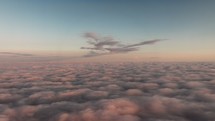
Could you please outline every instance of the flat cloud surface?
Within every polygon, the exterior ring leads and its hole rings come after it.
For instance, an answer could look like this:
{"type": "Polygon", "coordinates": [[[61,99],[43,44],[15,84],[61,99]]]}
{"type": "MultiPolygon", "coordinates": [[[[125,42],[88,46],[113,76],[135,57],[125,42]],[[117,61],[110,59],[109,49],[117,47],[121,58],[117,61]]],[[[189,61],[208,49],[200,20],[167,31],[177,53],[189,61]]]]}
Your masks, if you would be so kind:
{"type": "Polygon", "coordinates": [[[215,63],[45,63],[23,63],[14,64],[0,64],[0,121],[215,121],[215,63]]]}

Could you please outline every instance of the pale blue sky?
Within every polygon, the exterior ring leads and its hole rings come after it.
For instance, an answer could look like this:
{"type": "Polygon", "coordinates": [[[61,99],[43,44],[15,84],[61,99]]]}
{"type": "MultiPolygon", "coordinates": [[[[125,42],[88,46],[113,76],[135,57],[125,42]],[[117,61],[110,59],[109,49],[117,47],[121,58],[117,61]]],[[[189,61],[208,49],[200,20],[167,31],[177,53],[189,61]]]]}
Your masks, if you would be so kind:
{"type": "Polygon", "coordinates": [[[192,53],[211,54],[215,53],[215,13],[215,0],[0,0],[0,43],[0,51],[17,51],[22,50],[29,51],[33,50],[56,51],[60,50],[73,51],[84,51],[79,49],[81,46],[86,45],[85,38],[81,37],[82,33],[90,31],[92,32],[96,32],[102,35],[110,35],[114,37],[118,40],[124,43],[132,43],[150,39],[168,39],[168,41],[156,44],[154,47],[146,47],[145,51],[153,52],[155,50],[164,53],[192,53]]]}

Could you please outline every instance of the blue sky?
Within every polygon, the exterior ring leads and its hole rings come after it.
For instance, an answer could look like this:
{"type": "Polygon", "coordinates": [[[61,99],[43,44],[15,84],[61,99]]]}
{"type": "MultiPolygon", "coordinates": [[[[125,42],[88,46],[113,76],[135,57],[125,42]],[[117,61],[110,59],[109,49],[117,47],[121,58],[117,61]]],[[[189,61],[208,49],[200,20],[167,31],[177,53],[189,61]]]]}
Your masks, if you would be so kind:
{"type": "Polygon", "coordinates": [[[59,51],[63,50],[68,51],[83,51],[79,48],[86,44],[86,39],[81,36],[85,32],[95,32],[104,35],[110,35],[114,37],[118,40],[124,43],[133,43],[151,39],[169,39],[166,41],[152,46],[154,47],[146,47],[139,52],[151,52],[156,51],[163,54],[172,54],[177,53],[184,54],[188,53],[190,54],[213,55],[215,51],[214,47],[215,43],[215,22],[215,1],[211,0],[140,0],[18,0],[0,0],[0,43],[0,51],[34,51],[38,50],[47,51],[59,51]]]}

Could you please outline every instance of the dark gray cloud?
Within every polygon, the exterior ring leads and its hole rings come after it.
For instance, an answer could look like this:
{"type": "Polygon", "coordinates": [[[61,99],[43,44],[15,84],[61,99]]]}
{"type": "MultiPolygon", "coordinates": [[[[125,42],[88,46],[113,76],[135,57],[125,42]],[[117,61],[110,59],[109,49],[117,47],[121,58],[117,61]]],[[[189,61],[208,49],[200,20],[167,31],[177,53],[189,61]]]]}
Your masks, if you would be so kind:
{"type": "Polygon", "coordinates": [[[127,63],[70,63],[66,62],[38,63],[26,63],[22,63],[10,64],[6,65],[0,63],[0,70],[2,70],[0,78],[0,121],[88,121],[174,121],[215,121],[215,93],[214,86],[215,82],[214,63],[127,63]]]}
{"type": "Polygon", "coordinates": [[[113,54],[118,53],[126,53],[134,51],[138,51],[140,46],[147,45],[155,44],[156,43],[163,40],[164,39],[160,39],[150,40],[138,43],[125,45],[121,44],[120,42],[115,40],[114,38],[109,36],[105,37],[101,37],[101,36],[93,32],[87,32],[89,33],[84,33],[83,37],[84,37],[88,39],[87,43],[93,46],[91,47],[81,47],[81,49],[87,49],[91,51],[86,55],[83,57],[88,57],[97,56],[113,54]]]}

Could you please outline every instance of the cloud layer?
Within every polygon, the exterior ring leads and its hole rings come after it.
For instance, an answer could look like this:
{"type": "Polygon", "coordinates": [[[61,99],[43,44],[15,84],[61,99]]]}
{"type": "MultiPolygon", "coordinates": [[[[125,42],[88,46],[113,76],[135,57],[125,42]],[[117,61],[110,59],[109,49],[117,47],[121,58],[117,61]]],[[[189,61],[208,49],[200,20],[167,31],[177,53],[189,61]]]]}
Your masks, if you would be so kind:
{"type": "Polygon", "coordinates": [[[215,120],[215,85],[215,63],[44,63],[36,63],[32,63],[0,64],[0,93],[0,121],[87,121],[171,121],[211,121],[215,120]]]}
{"type": "Polygon", "coordinates": [[[93,47],[81,47],[81,49],[87,49],[91,51],[86,55],[84,56],[87,57],[98,56],[111,54],[120,53],[125,53],[134,51],[138,51],[140,46],[154,44],[162,40],[163,39],[160,39],[150,40],[138,43],[128,45],[124,45],[120,43],[121,42],[115,40],[114,38],[110,36],[104,37],[101,36],[96,33],[92,32],[86,32],[88,33],[84,33],[83,37],[87,38],[88,40],[87,42],[93,47]]]}

